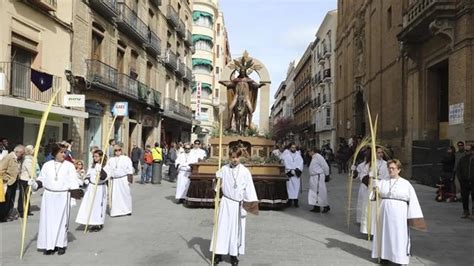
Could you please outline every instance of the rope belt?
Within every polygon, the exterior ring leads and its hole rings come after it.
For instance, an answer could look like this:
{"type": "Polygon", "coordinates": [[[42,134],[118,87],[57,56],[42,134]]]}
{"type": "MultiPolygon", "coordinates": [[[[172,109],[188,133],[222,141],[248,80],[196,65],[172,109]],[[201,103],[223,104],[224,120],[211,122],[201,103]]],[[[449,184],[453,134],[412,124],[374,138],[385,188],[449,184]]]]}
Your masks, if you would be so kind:
{"type": "Polygon", "coordinates": [[[408,201],[406,200],[393,198],[385,197],[381,197],[381,199],[392,200],[400,201],[404,202],[408,204],[408,201]]]}
{"type": "Polygon", "coordinates": [[[60,193],[63,192],[69,192],[69,190],[55,190],[45,187],[44,188],[44,189],[50,192],[60,193]]]}
{"type": "Polygon", "coordinates": [[[125,175],[123,176],[115,177],[111,177],[111,179],[118,179],[123,178],[128,176],[129,175],[125,175]]]}
{"type": "MultiPolygon", "coordinates": [[[[100,182],[97,184],[98,185],[104,185],[108,182],[107,181],[107,180],[100,182]]],[[[89,184],[96,185],[93,181],[89,181],[89,184]]]]}

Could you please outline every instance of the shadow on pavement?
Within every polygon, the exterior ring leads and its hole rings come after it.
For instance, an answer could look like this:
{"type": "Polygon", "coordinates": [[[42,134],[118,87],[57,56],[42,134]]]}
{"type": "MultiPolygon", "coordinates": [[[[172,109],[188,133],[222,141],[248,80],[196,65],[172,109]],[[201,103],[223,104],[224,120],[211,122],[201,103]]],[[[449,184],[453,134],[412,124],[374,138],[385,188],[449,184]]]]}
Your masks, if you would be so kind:
{"type": "Polygon", "coordinates": [[[327,242],[326,244],[325,244],[327,248],[338,248],[346,252],[365,260],[369,262],[374,262],[370,259],[371,257],[371,251],[367,249],[354,244],[342,241],[337,239],[331,238],[326,238],[327,242]]]}
{"type": "Polygon", "coordinates": [[[181,238],[186,242],[187,242],[188,248],[193,249],[206,263],[211,264],[210,259],[212,255],[213,254],[209,251],[211,240],[202,238],[200,237],[194,237],[188,241],[184,237],[180,235],[181,238]]]}

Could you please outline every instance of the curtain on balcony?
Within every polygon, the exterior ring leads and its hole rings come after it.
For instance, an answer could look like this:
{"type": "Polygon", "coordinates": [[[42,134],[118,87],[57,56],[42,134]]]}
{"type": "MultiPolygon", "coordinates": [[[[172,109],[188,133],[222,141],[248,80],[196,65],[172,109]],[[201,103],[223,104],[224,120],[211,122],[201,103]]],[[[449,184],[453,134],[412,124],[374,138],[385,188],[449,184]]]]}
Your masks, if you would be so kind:
{"type": "Polygon", "coordinates": [[[212,23],[213,21],[213,15],[210,13],[203,11],[194,11],[193,14],[193,20],[195,21],[202,17],[208,17],[211,21],[212,23]]]}
{"type": "Polygon", "coordinates": [[[198,34],[194,34],[193,33],[192,38],[193,43],[194,43],[201,40],[210,42],[212,45],[213,41],[212,37],[206,35],[198,34]]]}
{"type": "Polygon", "coordinates": [[[212,61],[207,59],[198,58],[194,58],[193,57],[192,62],[193,67],[197,65],[205,65],[209,67],[210,67],[211,71],[213,68],[212,61]]]}

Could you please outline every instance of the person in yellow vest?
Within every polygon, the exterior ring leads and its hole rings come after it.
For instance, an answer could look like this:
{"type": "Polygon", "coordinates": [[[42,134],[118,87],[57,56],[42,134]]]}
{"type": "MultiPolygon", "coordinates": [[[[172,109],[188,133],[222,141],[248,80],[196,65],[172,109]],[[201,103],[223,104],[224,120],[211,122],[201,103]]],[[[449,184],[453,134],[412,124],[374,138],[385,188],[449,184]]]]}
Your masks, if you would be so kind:
{"type": "Polygon", "coordinates": [[[152,184],[161,184],[162,175],[163,155],[162,149],[159,144],[160,143],[156,142],[153,149],[151,150],[153,159],[152,170],[152,184]]]}

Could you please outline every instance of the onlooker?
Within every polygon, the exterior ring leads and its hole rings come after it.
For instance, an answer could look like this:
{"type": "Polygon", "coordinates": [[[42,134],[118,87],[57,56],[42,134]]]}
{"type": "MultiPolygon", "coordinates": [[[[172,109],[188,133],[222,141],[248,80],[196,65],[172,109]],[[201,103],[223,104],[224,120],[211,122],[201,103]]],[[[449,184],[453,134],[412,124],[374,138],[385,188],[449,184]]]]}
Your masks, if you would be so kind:
{"type": "MultiPolygon", "coordinates": [[[[38,177],[40,169],[38,163],[33,168],[33,161],[34,147],[31,145],[27,145],[25,148],[25,154],[23,162],[21,168],[19,184],[19,190],[18,205],[17,207],[20,217],[23,217],[24,209],[23,210],[24,204],[24,200],[26,200],[26,193],[28,189],[28,181],[33,178],[35,171],[38,177]]],[[[33,215],[32,211],[28,211],[28,215],[33,215]]],[[[30,208],[27,209],[30,210],[30,208]]]]}
{"type": "Polygon", "coordinates": [[[444,156],[441,162],[442,164],[442,172],[440,178],[442,183],[442,187],[440,187],[440,200],[453,201],[455,200],[456,196],[453,189],[454,185],[454,176],[455,154],[455,148],[451,146],[447,150],[447,152],[444,156]]]}
{"type": "MultiPolygon", "coordinates": [[[[457,167],[461,158],[463,158],[465,154],[464,153],[464,142],[462,141],[458,141],[457,144],[458,151],[455,154],[455,159],[454,172],[457,173],[457,167]]],[[[457,188],[456,190],[457,185],[455,180],[453,188],[454,193],[458,194],[457,193],[457,188]]],[[[458,181],[460,180],[458,176],[458,181]]],[[[458,184],[459,186],[461,185],[459,184],[458,184]]]]}
{"type": "MultiPolygon", "coordinates": [[[[457,167],[456,172],[460,183],[461,189],[461,193],[463,208],[463,214],[461,218],[468,218],[470,215],[469,206],[469,196],[471,193],[471,199],[472,203],[471,207],[474,213],[474,156],[472,152],[472,146],[468,144],[465,148],[465,157],[461,158],[457,167]]],[[[474,219],[474,214],[470,217],[474,219]]]]}
{"type": "Polygon", "coordinates": [[[135,171],[135,174],[137,174],[139,170],[139,166],[140,158],[142,158],[142,153],[143,153],[142,149],[137,146],[137,144],[133,144],[133,146],[130,157],[131,157],[133,167],[135,171]]]}
{"type": "Polygon", "coordinates": [[[161,148],[158,142],[155,142],[155,147],[151,150],[153,158],[152,171],[152,181],[150,181],[154,184],[161,184],[162,174],[163,153],[161,148]]]}
{"type": "Polygon", "coordinates": [[[177,147],[178,154],[184,153],[184,146],[182,142],[179,142],[178,145],[178,149],[177,147]]]}
{"type": "Polygon", "coordinates": [[[114,155],[114,146],[116,145],[116,141],[114,139],[110,139],[109,141],[108,156],[109,158],[114,157],[115,153],[114,155]]]}
{"type": "Polygon", "coordinates": [[[1,153],[5,150],[6,150],[8,154],[9,153],[11,152],[11,147],[10,149],[9,143],[7,138],[1,138],[0,143],[0,153],[1,153]]]}
{"type": "Polygon", "coordinates": [[[14,151],[10,153],[1,160],[0,165],[0,176],[3,177],[3,182],[6,182],[7,188],[5,195],[5,202],[0,203],[0,222],[4,222],[8,220],[13,220],[16,218],[12,216],[9,217],[14,205],[14,201],[16,196],[16,192],[18,184],[18,179],[20,172],[24,154],[26,148],[22,145],[19,145],[14,148],[14,151]]]}
{"type": "Polygon", "coordinates": [[[82,160],[78,160],[74,162],[75,167],[77,174],[78,182],[79,186],[82,186],[83,184],[84,179],[85,175],[84,162],[82,160]]]}
{"type": "Polygon", "coordinates": [[[176,143],[172,141],[170,150],[168,152],[167,159],[167,163],[169,166],[169,180],[170,182],[174,182],[176,180],[178,172],[176,167],[175,164],[178,154],[176,148],[176,143]]]}
{"type": "Polygon", "coordinates": [[[143,159],[142,171],[141,182],[139,183],[143,184],[151,182],[152,174],[152,170],[153,158],[152,153],[150,149],[150,145],[146,145],[146,148],[144,152],[143,159]]]}

